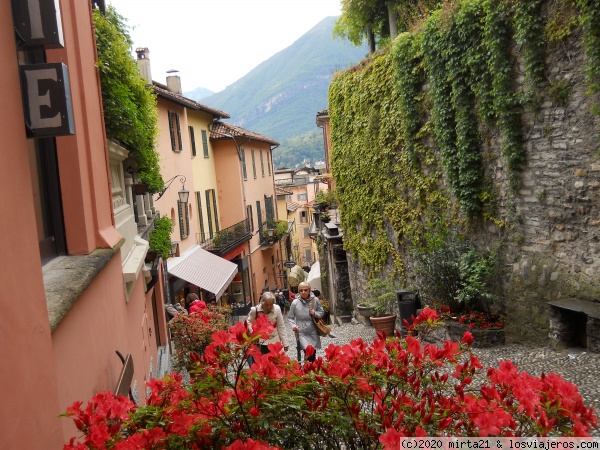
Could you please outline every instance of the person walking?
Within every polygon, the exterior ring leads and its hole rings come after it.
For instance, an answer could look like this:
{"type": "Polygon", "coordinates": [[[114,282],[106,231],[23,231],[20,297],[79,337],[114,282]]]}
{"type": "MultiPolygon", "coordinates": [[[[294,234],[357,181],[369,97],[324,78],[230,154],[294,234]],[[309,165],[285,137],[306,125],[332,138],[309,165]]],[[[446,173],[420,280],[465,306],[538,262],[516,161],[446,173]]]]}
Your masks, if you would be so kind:
{"type": "Polygon", "coordinates": [[[268,345],[277,342],[281,342],[286,353],[289,347],[288,346],[286,331],[282,312],[279,306],[275,303],[276,299],[273,293],[269,291],[265,291],[261,297],[260,304],[255,307],[251,308],[247,320],[251,332],[252,328],[252,323],[257,319],[259,314],[265,314],[270,322],[275,328],[269,337],[269,338],[259,343],[261,354],[265,354],[269,353],[268,345]]]}
{"type": "MultiPolygon", "coordinates": [[[[288,322],[296,334],[300,348],[305,352],[308,345],[312,345],[316,349],[321,349],[321,340],[311,317],[318,319],[324,316],[324,311],[320,302],[311,291],[311,286],[305,282],[301,282],[298,287],[299,292],[296,296],[291,305],[288,314],[288,322]]],[[[312,363],[316,357],[316,352],[310,358],[304,358],[312,363]]]]}

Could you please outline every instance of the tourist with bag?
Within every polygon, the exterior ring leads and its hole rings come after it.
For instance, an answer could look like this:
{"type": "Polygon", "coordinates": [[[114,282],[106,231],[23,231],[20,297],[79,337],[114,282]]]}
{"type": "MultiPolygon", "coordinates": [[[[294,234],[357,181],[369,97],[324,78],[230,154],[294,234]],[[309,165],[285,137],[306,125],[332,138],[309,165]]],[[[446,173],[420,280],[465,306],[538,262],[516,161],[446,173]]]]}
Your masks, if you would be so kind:
{"type": "Polygon", "coordinates": [[[268,339],[258,342],[262,355],[269,353],[268,345],[277,342],[281,342],[286,353],[288,349],[288,346],[286,330],[282,312],[279,306],[275,303],[276,299],[273,293],[269,291],[265,291],[261,297],[260,304],[251,308],[246,321],[251,332],[252,328],[252,323],[257,319],[259,314],[265,314],[270,322],[274,327],[274,329],[268,339]]]}
{"type": "MultiPolygon", "coordinates": [[[[312,345],[316,349],[320,349],[321,345],[320,336],[312,318],[321,319],[324,315],[324,311],[320,302],[311,291],[310,285],[304,281],[298,285],[298,293],[292,303],[288,315],[288,322],[294,332],[298,331],[299,340],[301,348],[305,352],[308,345],[312,345]]],[[[312,362],[316,357],[316,353],[306,359],[312,362]]]]}

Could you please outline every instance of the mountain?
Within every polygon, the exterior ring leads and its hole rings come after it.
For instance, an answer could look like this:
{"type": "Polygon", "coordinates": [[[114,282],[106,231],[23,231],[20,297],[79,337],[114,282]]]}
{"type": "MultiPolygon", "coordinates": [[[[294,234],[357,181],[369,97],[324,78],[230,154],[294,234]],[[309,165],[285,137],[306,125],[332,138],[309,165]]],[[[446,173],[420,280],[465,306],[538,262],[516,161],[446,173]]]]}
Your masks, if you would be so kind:
{"type": "Polygon", "coordinates": [[[214,91],[202,87],[198,87],[192,91],[186,92],[183,93],[184,96],[188,98],[192,99],[196,101],[199,101],[214,94],[214,91]]]}
{"type": "Polygon", "coordinates": [[[228,112],[232,117],[231,122],[252,131],[260,133],[277,140],[283,144],[274,153],[275,167],[293,167],[301,163],[303,159],[308,158],[313,162],[323,159],[323,149],[322,134],[315,124],[316,112],[327,108],[327,93],[330,80],[334,73],[359,62],[367,53],[366,47],[357,48],[351,45],[348,41],[333,37],[332,32],[337,17],[327,17],[292,44],[259,65],[243,77],[218,93],[202,99],[202,103],[228,112]]]}

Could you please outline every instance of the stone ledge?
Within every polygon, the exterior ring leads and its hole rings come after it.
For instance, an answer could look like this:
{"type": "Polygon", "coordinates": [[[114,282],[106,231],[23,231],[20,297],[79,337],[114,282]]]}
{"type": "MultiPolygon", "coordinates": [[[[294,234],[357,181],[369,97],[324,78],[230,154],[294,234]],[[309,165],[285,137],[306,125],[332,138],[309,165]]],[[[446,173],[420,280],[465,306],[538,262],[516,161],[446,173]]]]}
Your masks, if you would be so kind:
{"type": "Polygon", "coordinates": [[[47,307],[51,331],[54,331],[60,322],[65,316],[83,292],[115,255],[123,243],[123,239],[112,249],[97,249],[87,255],[64,256],[57,258],[43,268],[43,277],[47,303],[47,307]]]}
{"type": "Polygon", "coordinates": [[[600,303],[595,302],[576,299],[563,299],[559,300],[547,302],[548,305],[558,308],[586,314],[587,316],[592,317],[596,319],[600,319],[600,303]]]}

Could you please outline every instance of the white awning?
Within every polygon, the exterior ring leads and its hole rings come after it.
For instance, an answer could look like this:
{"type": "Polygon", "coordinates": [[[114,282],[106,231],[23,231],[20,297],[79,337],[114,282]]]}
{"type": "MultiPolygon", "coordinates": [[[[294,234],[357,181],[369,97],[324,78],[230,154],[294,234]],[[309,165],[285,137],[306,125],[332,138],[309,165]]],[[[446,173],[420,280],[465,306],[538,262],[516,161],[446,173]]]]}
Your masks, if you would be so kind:
{"type": "Polygon", "coordinates": [[[306,281],[308,282],[313,290],[316,289],[322,291],[321,275],[320,266],[320,262],[318,261],[312,265],[306,281]]]}
{"type": "Polygon", "coordinates": [[[217,256],[203,249],[199,246],[195,245],[183,253],[180,257],[170,258],[168,261],[168,270],[170,274],[186,281],[215,294],[216,298],[220,298],[235,276],[238,271],[237,265],[223,258],[217,256]]]}

